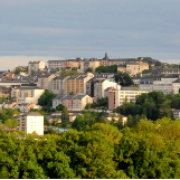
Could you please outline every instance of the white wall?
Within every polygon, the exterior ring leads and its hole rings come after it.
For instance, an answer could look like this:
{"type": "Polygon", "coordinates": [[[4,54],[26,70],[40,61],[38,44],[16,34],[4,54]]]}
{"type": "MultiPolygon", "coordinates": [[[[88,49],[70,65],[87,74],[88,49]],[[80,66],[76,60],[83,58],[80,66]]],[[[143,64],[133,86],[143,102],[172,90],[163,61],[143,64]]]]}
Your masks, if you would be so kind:
{"type": "Polygon", "coordinates": [[[31,133],[35,132],[39,135],[44,135],[44,117],[42,116],[32,116],[28,115],[27,118],[27,133],[31,133]]]}

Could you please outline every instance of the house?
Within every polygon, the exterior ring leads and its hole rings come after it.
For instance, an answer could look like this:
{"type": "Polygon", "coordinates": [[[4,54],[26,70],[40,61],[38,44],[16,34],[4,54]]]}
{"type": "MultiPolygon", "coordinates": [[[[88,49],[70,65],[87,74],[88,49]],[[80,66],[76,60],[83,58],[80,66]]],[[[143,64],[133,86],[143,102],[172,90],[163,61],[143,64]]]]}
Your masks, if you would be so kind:
{"type": "Polygon", "coordinates": [[[14,100],[19,104],[26,103],[32,103],[37,104],[38,102],[39,97],[42,95],[45,90],[37,87],[35,86],[22,86],[18,87],[13,87],[11,91],[11,97],[15,99],[14,100]]]}
{"type": "Polygon", "coordinates": [[[20,112],[26,113],[30,112],[31,109],[42,109],[42,107],[38,105],[31,103],[23,103],[19,105],[19,108],[20,112]]]}
{"type": "Polygon", "coordinates": [[[3,107],[3,109],[18,109],[19,107],[19,105],[15,102],[4,102],[3,107]]]}
{"type": "Polygon", "coordinates": [[[82,111],[88,103],[93,103],[93,99],[89,96],[84,94],[80,94],[76,95],[60,95],[54,98],[53,101],[53,106],[54,110],[59,104],[62,104],[66,106],[69,111],[82,111]]]}
{"type": "MultiPolygon", "coordinates": [[[[52,124],[55,123],[53,124],[58,123],[62,123],[62,121],[61,117],[62,113],[61,113],[55,112],[57,113],[54,113],[48,116],[47,119],[48,117],[48,121],[51,125],[52,124]]],[[[75,120],[77,116],[81,115],[83,114],[77,113],[69,113],[69,122],[74,122],[74,120],[75,120]]]]}
{"type": "Polygon", "coordinates": [[[44,116],[37,113],[31,112],[30,113],[23,115],[20,117],[20,129],[21,131],[25,131],[26,133],[30,134],[34,132],[38,134],[39,135],[44,135],[44,116]]]}

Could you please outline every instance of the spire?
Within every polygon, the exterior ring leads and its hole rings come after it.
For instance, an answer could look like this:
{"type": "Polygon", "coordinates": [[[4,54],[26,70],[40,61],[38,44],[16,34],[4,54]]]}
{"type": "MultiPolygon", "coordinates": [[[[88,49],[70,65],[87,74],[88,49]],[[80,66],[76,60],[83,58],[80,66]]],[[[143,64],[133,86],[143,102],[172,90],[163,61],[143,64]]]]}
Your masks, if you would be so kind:
{"type": "Polygon", "coordinates": [[[108,60],[109,58],[107,53],[105,53],[105,57],[103,58],[104,60],[108,60]]]}

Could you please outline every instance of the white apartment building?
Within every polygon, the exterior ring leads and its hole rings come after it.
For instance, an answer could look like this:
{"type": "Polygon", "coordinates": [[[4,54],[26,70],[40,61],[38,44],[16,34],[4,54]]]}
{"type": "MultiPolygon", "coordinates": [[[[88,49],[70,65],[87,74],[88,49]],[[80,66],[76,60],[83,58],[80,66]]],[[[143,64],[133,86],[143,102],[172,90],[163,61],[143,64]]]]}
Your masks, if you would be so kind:
{"type": "Polygon", "coordinates": [[[45,90],[37,87],[31,86],[32,87],[27,87],[23,86],[25,87],[16,87],[12,88],[11,93],[11,97],[15,100],[17,104],[28,103],[32,103],[37,104],[38,102],[39,97],[43,94],[45,90]]]}
{"type": "Polygon", "coordinates": [[[21,131],[25,131],[26,133],[30,134],[34,132],[35,132],[39,135],[44,135],[44,116],[37,113],[31,112],[27,114],[20,117],[20,129],[21,131]]]}
{"type": "Polygon", "coordinates": [[[106,79],[96,79],[94,82],[94,96],[96,101],[98,98],[104,98],[105,96],[105,90],[109,87],[116,87],[117,85],[117,83],[115,82],[111,82],[110,80],[106,79]]]}
{"type": "Polygon", "coordinates": [[[37,85],[39,88],[51,90],[51,82],[53,79],[54,78],[57,76],[54,74],[45,74],[47,75],[42,75],[38,76],[38,80],[37,85]]]}
{"type": "Polygon", "coordinates": [[[28,64],[28,75],[38,74],[36,73],[39,71],[40,71],[44,70],[46,66],[44,61],[30,61],[28,64]]]}
{"type": "Polygon", "coordinates": [[[117,87],[110,91],[109,90],[108,103],[108,108],[109,110],[113,110],[117,107],[123,105],[123,104],[126,100],[126,102],[131,102],[135,103],[136,101],[136,96],[140,95],[144,93],[149,93],[146,91],[141,91],[136,87],[123,87],[122,89],[122,87],[118,85],[117,87]]]}

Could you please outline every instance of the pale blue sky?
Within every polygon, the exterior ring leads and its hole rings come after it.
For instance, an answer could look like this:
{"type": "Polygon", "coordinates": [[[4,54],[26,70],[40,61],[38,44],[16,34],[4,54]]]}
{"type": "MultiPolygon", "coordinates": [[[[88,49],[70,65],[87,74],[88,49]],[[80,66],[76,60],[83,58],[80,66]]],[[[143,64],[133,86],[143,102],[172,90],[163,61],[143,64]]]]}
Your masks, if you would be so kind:
{"type": "Polygon", "coordinates": [[[34,58],[35,60],[42,59],[46,60],[54,58],[57,59],[61,57],[67,58],[82,57],[95,57],[99,58],[103,57],[105,52],[108,52],[110,58],[120,58],[144,56],[150,56],[156,59],[172,62],[180,60],[180,0],[0,0],[0,61],[1,67],[7,68],[2,62],[5,60],[13,66],[22,64],[23,65],[27,64],[28,60],[34,58]]]}

